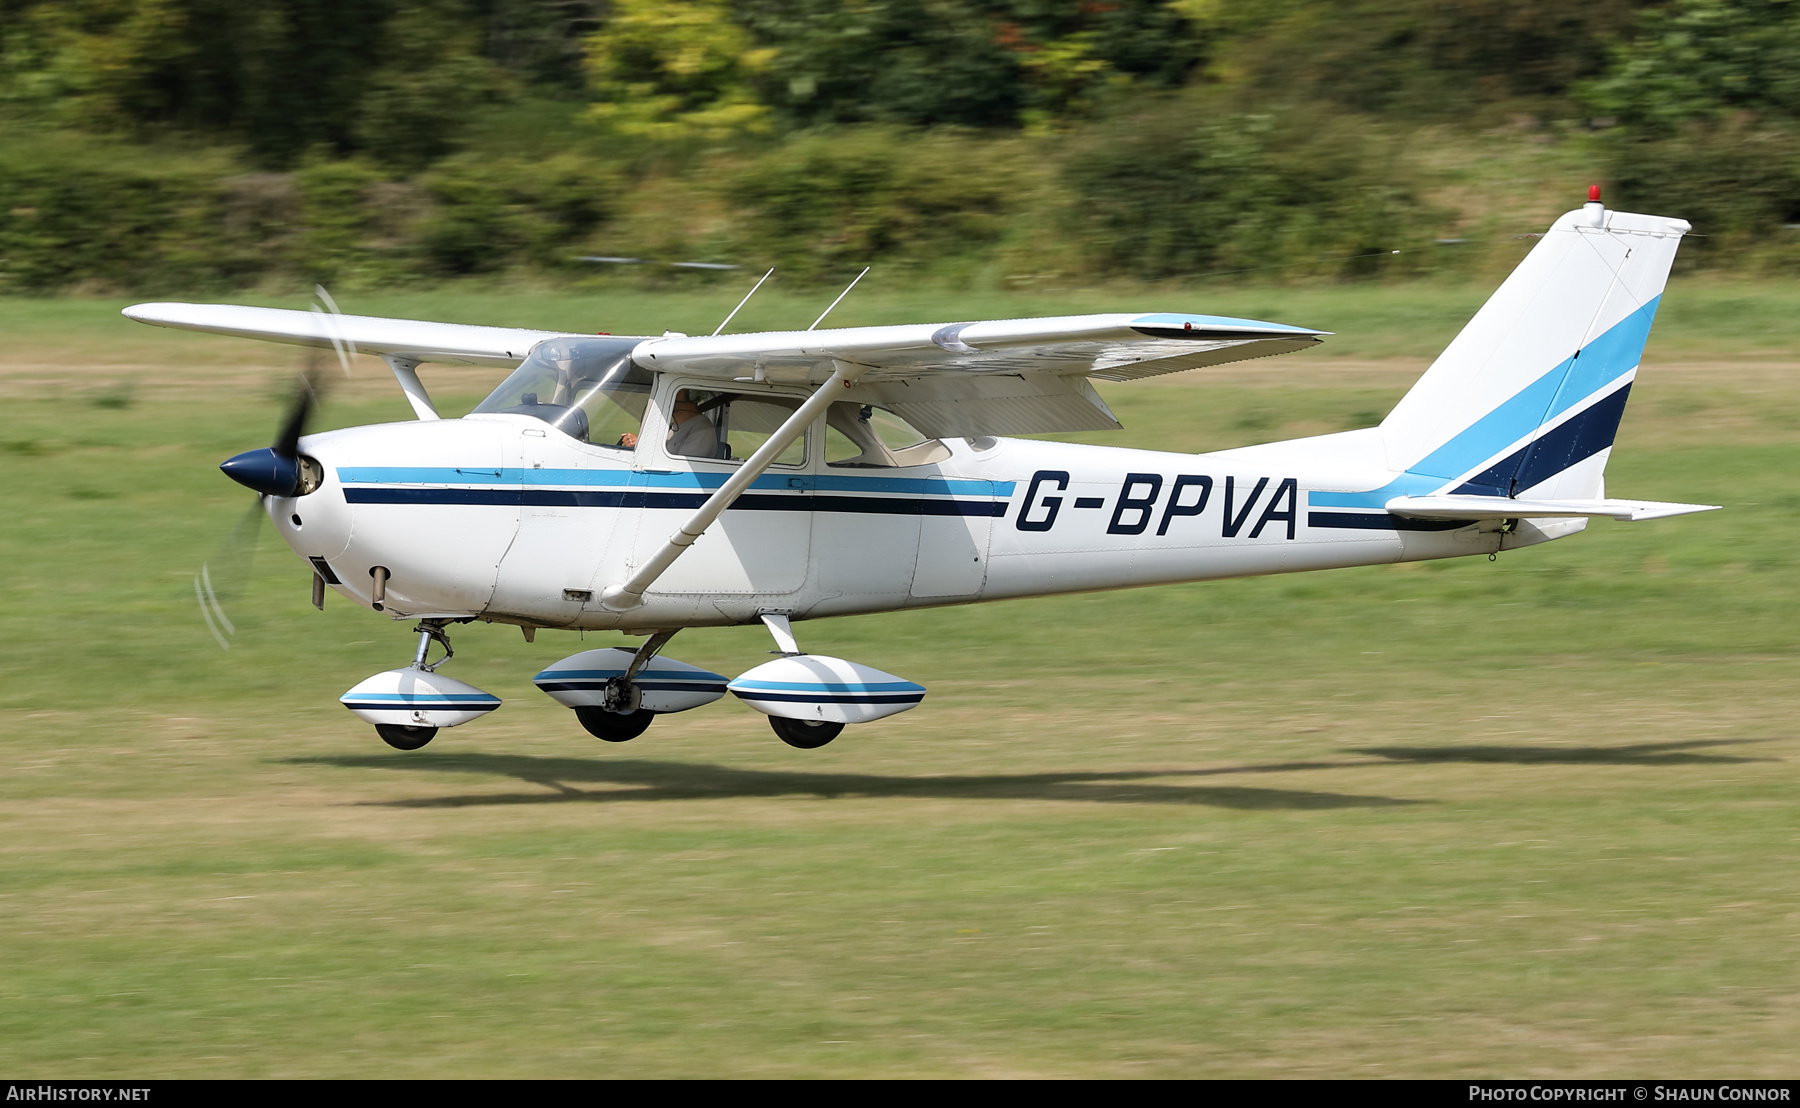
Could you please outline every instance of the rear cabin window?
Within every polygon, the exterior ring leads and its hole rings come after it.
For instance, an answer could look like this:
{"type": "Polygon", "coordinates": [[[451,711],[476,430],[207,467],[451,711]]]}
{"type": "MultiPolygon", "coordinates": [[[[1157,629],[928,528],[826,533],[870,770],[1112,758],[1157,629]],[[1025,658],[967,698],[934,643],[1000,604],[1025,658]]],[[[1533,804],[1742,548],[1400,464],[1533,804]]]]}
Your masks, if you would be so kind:
{"type": "Polygon", "coordinates": [[[928,438],[893,412],[873,405],[839,402],[828,408],[825,450],[826,466],[834,468],[888,468],[925,464],[946,459],[951,454],[941,441],[928,438]]]}

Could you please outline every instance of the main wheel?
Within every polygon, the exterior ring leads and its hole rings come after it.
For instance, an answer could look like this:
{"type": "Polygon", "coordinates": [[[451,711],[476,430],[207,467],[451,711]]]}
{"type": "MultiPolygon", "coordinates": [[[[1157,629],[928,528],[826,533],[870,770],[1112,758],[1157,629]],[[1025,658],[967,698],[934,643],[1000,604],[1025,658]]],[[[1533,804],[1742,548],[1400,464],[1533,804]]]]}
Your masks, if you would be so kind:
{"type": "Polygon", "coordinates": [[[785,744],[802,749],[816,749],[829,744],[840,734],[845,725],[837,722],[816,721],[770,716],[769,721],[774,731],[785,744]]]}
{"type": "Polygon", "coordinates": [[[392,747],[404,751],[415,750],[426,746],[435,736],[439,728],[422,726],[390,724],[378,724],[374,727],[382,740],[392,747]]]}
{"type": "Polygon", "coordinates": [[[649,710],[641,709],[625,714],[614,713],[596,706],[582,706],[574,709],[580,723],[592,735],[608,742],[625,742],[640,736],[650,725],[657,713],[649,710]]]}

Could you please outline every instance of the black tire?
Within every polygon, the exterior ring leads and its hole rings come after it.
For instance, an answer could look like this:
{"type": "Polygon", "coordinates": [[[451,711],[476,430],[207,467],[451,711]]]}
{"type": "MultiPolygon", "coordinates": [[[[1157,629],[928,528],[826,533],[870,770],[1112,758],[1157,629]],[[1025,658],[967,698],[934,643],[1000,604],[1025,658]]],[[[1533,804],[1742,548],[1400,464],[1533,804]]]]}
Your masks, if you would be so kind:
{"type": "Polygon", "coordinates": [[[837,722],[815,721],[770,716],[769,721],[776,734],[785,744],[802,749],[817,749],[830,743],[841,733],[845,725],[837,722]]]}
{"type": "Polygon", "coordinates": [[[594,736],[608,742],[625,742],[640,736],[649,727],[657,713],[642,709],[626,714],[613,713],[592,705],[574,708],[576,716],[584,728],[594,736]]]}
{"type": "Polygon", "coordinates": [[[438,728],[421,726],[388,724],[378,724],[374,726],[381,739],[391,747],[405,751],[417,750],[428,744],[436,735],[438,728]]]}

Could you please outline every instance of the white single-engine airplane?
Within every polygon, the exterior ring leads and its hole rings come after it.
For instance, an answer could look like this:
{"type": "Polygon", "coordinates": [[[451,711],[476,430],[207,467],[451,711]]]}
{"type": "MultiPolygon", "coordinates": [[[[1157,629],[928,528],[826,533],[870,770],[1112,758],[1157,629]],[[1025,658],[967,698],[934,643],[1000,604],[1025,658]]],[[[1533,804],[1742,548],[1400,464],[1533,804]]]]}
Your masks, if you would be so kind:
{"type": "Polygon", "coordinates": [[[822,747],[844,728],[916,707],[925,688],[863,664],[801,651],[790,621],[986,600],[1493,553],[1573,535],[1593,516],[1643,520],[1713,507],[1606,498],[1602,472],[1686,221],[1605,210],[1595,188],[1586,206],[1561,217],[1379,427],[1198,455],[1015,439],[1007,435],[1119,427],[1088,377],[1117,382],[1310,347],[1324,331],[1203,314],[1124,314],[704,336],[612,337],[215,305],[144,303],[123,312],[138,322],[382,355],[419,418],[303,436],[304,398],[271,447],[234,456],[220,468],[257,493],[283,540],[312,567],[315,605],[329,588],[371,610],[418,623],[414,664],[364,680],[341,699],[393,746],[408,750],[500,706],[499,698],[438,673],[449,625],[479,620],[539,628],[614,630],[648,638],[640,647],[587,650],[549,666],[534,681],[600,739],[634,739],[659,714],[689,710],[732,693],[768,716],[779,737],[796,748],[822,747]],[[680,628],[765,623],[781,656],[732,679],[660,655],[680,628]],[[466,417],[441,420],[415,370],[424,361],[507,368],[511,375],[466,417]]]}

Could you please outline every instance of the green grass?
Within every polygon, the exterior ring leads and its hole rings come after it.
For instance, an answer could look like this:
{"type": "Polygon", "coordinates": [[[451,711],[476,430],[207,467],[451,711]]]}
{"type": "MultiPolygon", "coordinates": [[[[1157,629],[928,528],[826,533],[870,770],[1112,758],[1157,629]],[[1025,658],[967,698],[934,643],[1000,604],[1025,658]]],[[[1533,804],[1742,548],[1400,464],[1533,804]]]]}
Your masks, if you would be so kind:
{"type": "MultiPolygon", "coordinates": [[[[190,579],[251,501],[213,467],[272,435],[290,351],[134,327],[109,302],[0,301],[0,559],[0,858],[0,1068],[47,1076],[1220,1076],[1786,1074],[1794,1069],[1800,977],[1792,956],[1800,884],[1795,637],[1800,385],[1773,353],[1790,334],[1777,285],[1690,285],[1673,290],[1607,477],[1615,495],[1725,503],[1728,511],[1631,526],[1602,521],[1567,542],[1480,559],[1017,602],[803,624],[803,643],[917,679],[932,690],[923,706],[808,753],[782,747],[757,715],[732,701],[663,720],[632,745],[601,745],[528,684],[531,673],[585,644],[571,633],[459,628],[450,672],[506,698],[504,710],[409,755],[391,751],[333,702],[345,688],[410,656],[407,630],[337,601],[311,611],[304,568],[266,536],[243,600],[237,648],[219,652],[194,611],[190,579]]],[[[1129,430],[1094,439],[1196,451],[1371,422],[1406,388],[1432,329],[1451,333],[1481,291],[1359,288],[1179,294],[1161,302],[1365,330],[1353,364],[1310,355],[1105,390],[1129,430]]],[[[571,327],[614,312],[611,329],[708,329],[736,298],[723,286],[670,295],[440,292],[374,299],[345,309],[571,327]]],[[[1070,293],[943,302],[869,298],[845,323],[1134,306],[1132,295],[1070,293]]],[[[733,629],[683,633],[671,654],[731,674],[765,659],[766,634],[733,629]]],[[[366,369],[328,398],[326,426],[406,416],[386,374],[366,369]]],[[[443,389],[466,405],[493,374],[439,371],[443,389]]],[[[761,327],[805,307],[776,297],[761,327]]]]}

